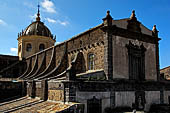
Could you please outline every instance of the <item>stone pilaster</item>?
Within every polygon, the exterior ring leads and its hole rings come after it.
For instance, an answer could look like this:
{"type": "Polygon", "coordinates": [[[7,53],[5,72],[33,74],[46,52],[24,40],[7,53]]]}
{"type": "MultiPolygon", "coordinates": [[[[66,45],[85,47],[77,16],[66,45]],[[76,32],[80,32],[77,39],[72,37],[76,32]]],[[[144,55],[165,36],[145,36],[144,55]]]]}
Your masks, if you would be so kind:
{"type": "Polygon", "coordinates": [[[67,75],[67,80],[76,80],[76,75],[75,71],[76,73],[75,66],[75,62],[72,62],[71,65],[72,65],[70,69],[68,71],[67,69],[66,77],[67,75]]]}
{"type": "Polygon", "coordinates": [[[110,96],[110,107],[113,108],[115,107],[115,91],[112,91],[111,89],[110,96]]]}
{"type": "Polygon", "coordinates": [[[43,100],[47,100],[48,98],[48,81],[46,80],[42,80],[41,83],[41,90],[42,88],[41,95],[41,99],[43,100]]]}
{"type": "Polygon", "coordinates": [[[76,89],[75,84],[71,82],[66,82],[68,83],[64,83],[64,95],[65,97],[64,102],[76,102],[76,89]]]}
{"type": "Polygon", "coordinates": [[[28,92],[27,92],[29,97],[34,98],[35,98],[36,88],[36,86],[35,81],[31,80],[33,81],[28,81],[28,92]]]}
{"type": "Polygon", "coordinates": [[[164,92],[162,88],[160,91],[160,104],[164,104],[164,92]]]}
{"type": "Polygon", "coordinates": [[[26,96],[27,92],[27,82],[26,81],[22,81],[22,92],[21,96],[26,96]]]}
{"type": "Polygon", "coordinates": [[[154,25],[152,31],[152,36],[155,37],[156,43],[155,50],[156,48],[156,62],[157,76],[157,81],[160,81],[160,69],[159,56],[159,41],[160,39],[158,37],[158,32],[159,32],[156,27],[156,25],[154,25]]]}
{"type": "Polygon", "coordinates": [[[111,80],[113,77],[113,46],[112,42],[113,44],[111,31],[112,23],[112,16],[111,18],[110,13],[111,12],[107,11],[107,15],[106,16],[103,20],[104,27],[101,29],[105,32],[104,37],[104,71],[106,75],[107,80],[111,80]]]}
{"type": "Polygon", "coordinates": [[[159,42],[157,42],[156,45],[156,61],[157,75],[157,80],[160,81],[160,69],[159,56],[159,42]]]}

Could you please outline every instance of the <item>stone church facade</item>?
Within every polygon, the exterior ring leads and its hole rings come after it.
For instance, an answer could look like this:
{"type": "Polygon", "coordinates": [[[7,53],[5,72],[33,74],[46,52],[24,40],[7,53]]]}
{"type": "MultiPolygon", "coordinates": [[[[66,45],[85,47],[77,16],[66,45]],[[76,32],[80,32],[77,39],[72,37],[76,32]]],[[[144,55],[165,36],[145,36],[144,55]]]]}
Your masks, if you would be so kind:
{"type": "Polygon", "coordinates": [[[167,81],[160,80],[159,63],[159,41],[158,32],[154,24],[152,31],[147,28],[140,22],[136,18],[135,12],[134,10],[129,18],[114,20],[111,16],[109,10],[106,16],[103,20],[103,23],[68,40],[54,46],[55,39],[47,28],[40,22],[39,13],[38,11],[37,20],[18,35],[19,47],[19,53],[18,53],[20,60],[26,62],[26,71],[18,77],[18,81],[22,82],[24,89],[22,92],[33,98],[38,97],[43,100],[49,100],[58,101],[66,103],[73,102],[80,103],[84,105],[81,112],[88,113],[105,113],[108,109],[110,110],[123,107],[145,111],[149,111],[151,105],[156,104],[169,104],[170,96],[170,83],[167,81]],[[40,44],[36,47],[37,43],[33,44],[35,40],[39,42],[39,40],[45,45],[40,49],[40,44]]]}

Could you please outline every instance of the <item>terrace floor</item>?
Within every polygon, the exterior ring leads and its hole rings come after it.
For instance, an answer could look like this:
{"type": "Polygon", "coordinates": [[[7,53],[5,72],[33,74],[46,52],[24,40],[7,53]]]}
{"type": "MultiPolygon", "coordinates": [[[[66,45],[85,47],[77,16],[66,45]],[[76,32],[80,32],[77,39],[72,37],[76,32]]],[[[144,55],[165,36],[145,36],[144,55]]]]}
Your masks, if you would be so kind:
{"type": "Polygon", "coordinates": [[[72,106],[74,104],[65,104],[57,102],[49,101],[44,101],[37,98],[31,99],[33,98],[25,97],[21,97],[23,98],[19,98],[11,101],[0,103],[0,113],[10,113],[8,112],[13,113],[54,113],[60,111],[61,111],[68,108],[72,106]]]}

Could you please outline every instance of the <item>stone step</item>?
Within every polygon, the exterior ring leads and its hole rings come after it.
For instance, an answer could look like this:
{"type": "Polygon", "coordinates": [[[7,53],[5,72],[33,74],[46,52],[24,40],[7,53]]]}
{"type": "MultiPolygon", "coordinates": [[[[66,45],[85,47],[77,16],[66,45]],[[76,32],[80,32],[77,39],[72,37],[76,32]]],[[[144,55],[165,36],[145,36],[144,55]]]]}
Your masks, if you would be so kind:
{"type": "Polygon", "coordinates": [[[16,102],[27,98],[29,97],[24,96],[26,97],[23,97],[13,100],[5,102],[0,103],[0,106],[11,103],[16,102]]]}
{"type": "Polygon", "coordinates": [[[50,103],[47,101],[43,101],[43,102],[35,104],[36,105],[29,106],[15,111],[15,113],[25,113],[30,112],[28,113],[33,113],[37,112],[37,110],[45,108],[48,106],[50,106],[54,104],[55,103],[50,103]]]}
{"type": "Polygon", "coordinates": [[[37,104],[42,102],[44,100],[41,100],[37,101],[39,100],[36,101],[22,105],[20,105],[18,106],[5,111],[2,111],[5,113],[14,112],[18,110],[23,108],[30,107],[37,104]]]}
{"type": "Polygon", "coordinates": [[[53,101],[46,101],[40,100],[37,98],[33,99],[28,97],[25,97],[21,98],[11,101],[3,103],[1,103],[0,108],[0,113],[2,112],[3,113],[10,113],[8,112],[13,113],[50,113],[55,112],[62,111],[71,107],[73,105],[71,104],[64,104],[59,102],[53,101]]]}
{"type": "Polygon", "coordinates": [[[10,102],[12,103],[5,104],[1,106],[0,107],[0,112],[4,112],[9,110],[12,109],[16,108],[20,106],[23,106],[28,104],[33,103],[39,100],[37,99],[23,98],[19,100],[16,100],[10,102]]]}

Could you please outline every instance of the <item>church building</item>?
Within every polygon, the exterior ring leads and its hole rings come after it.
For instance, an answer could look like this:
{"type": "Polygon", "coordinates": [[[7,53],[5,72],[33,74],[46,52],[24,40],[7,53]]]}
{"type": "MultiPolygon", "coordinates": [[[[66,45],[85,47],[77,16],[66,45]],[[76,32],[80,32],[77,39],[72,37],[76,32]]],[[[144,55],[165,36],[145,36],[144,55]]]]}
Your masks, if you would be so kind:
{"type": "MultiPolygon", "coordinates": [[[[155,105],[170,105],[170,82],[162,80],[160,76],[159,55],[159,40],[161,40],[158,36],[158,31],[155,24],[152,30],[149,29],[139,22],[133,10],[130,18],[126,18],[118,20],[114,20],[110,14],[110,11],[107,11],[106,17],[103,18],[103,23],[100,24],[61,43],[54,45],[55,41],[55,37],[40,19],[40,13],[38,9],[36,21],[31,23],[25,30],[18,34],[18,61],[22,62],[23,69],[23,73],[18,75],[17,82],[21,83],[21,92],[23,96],[31,97],[32,99],[37,98],[44,101],[50,101],[61,102],[65,104],[72,103],[71,109],[67,108],[67,110],[75,110],[74,113],[113,113],[121,109],[127,109],[123,112],[131,111],[135,109],[138,111],[152,112],[151,108],[155,105]]],[[[3,71],[7,72],[16,66],[12,66],[3,71]]],[[[65,108],[61,113],[67,112],[65,108]]],[[[39,105],[37,103],[31,106],[39,105]]]]}

